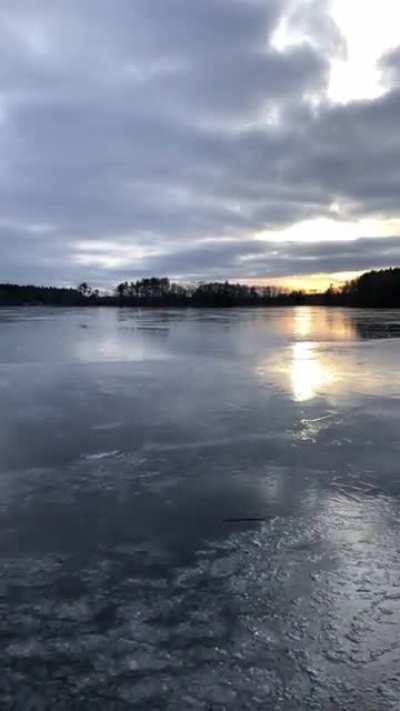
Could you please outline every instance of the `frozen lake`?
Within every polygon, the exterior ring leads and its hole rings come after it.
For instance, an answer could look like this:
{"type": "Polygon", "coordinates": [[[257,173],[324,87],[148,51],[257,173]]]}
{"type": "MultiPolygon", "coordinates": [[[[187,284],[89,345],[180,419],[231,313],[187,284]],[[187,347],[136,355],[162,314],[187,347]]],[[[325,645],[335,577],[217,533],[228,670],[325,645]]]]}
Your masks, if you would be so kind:
{"type": "Polygon", "coordinates": [[[251,310],[153,310],[16,308],[0,310],[0,709],[5,710],[180,709],[219,710],[400,709],[400,339],[400,312],[299,307],[251,310]]]}

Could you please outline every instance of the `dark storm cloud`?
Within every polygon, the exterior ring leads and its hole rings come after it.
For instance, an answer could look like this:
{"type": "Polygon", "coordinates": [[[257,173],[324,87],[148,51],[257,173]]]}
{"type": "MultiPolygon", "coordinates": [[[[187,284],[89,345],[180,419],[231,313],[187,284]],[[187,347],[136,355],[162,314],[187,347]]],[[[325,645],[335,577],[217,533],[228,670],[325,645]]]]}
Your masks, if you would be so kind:
{"type": "Polygon", "coordinates": [[[305,273],[379,266],[385,258],[382,240],[361,241],[354,255],[347,247],[340,257],[343,244],[321,243],[308,255],[309,245],[254,242],[252,235],[318,216],[329,216],[332,202],[343,202],[348,216],[397,215],[400,155],[399,123],[400,97],[395,78],[398,56],[395,52],[384,60],[393,89],[380,99],[335,107],[323,101],[316,111],[309,102],[311,95],[322,99],[327,80],[329,56],[343,50],[341,38],[327,15],[325,2],[304,0],[170,0],[68,1],[14,0],[0,6],[0,210],[0,280],[76,282],[83,276],[98,284],[109,283],[117,274],[123,277],[165,273],[186,277],[246,277],[305,273]],[[283,17],[289,17],[319,39],[277,52],[269,42],[283,17]]]}

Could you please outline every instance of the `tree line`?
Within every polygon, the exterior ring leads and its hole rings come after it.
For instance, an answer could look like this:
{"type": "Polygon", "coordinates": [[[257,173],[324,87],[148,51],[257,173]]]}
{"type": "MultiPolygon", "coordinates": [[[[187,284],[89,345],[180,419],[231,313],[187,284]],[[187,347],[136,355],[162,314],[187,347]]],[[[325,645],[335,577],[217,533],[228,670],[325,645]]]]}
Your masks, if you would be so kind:
{"type": "Polygon", "coordinates": [[[365,273],[353,280],[345,283],[342,287],[338,288],[330,287],[324,294],[324,303],[328,305],[371,307],[387,308],[400,307],[400,268],[388,268],[390,269],[375,270],[365,273]]]}
{"type": "Polygon", "coordinates": [[[220,307],[268,305],[272,303],[293,304],[300,304],[304,298],[304,293],[297,291],[288,293],[283,290],[272,287],[264,287],[248,286],[240,283],[220,282],[209,282],[185,286],[172,282],[167,278],[147,278],[133,282],[124,282],[119,284],[116,289],[117,298],[119,303],[133,306],[158,305],[203,307],[220,307]]]}
{"type": "Polygon", "coordinates": [[[226,282],[211,282],[185,286],[171,281],[167,278],[152,277],[135,281],[119,283],[111,293],[102,293],[92,288],[87,282],[83,282],[75,289],[36,286],[30,285],[22,286],[14,284],[0,284],[0,305],[37,305],[84,306],[106,305],[140,307],[152,306],[157,307],[167,306],[174,307],[223,307],[244,306],[297,305],[305,303],[305,294],[300,291],[289,292],[273,287],[256,287],[226,282]]]}
{"type": "Polygon", "coordinates": [[[194,285],[184,285],[172,282],[166,277],[160,278],[152,277],[134,281],[126,281],[119,283],[111,293],[102,293],[97,289],[93,289],[87,282],[83,282],[76,288],[61,288],[50,286],[21,285],[6,283],[0,284],[0,306],[36,305],[79,306],[113,306],[142,307],[150,306],[157,307],[213,307],[311,305],[377,307],[400,307],[400,268],[392,268],[368,272],[338,288],[330,287],[326,292],[309,294],[302,291],[291,291],[269,286],[250,286],[238,283],[222,282],[207,282],[194,285]]]}

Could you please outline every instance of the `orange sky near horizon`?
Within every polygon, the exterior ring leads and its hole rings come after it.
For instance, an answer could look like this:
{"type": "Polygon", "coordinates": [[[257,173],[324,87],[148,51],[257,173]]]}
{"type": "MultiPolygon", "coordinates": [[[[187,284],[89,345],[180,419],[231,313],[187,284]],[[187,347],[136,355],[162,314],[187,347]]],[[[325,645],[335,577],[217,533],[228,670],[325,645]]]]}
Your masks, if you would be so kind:
{"type": "Polygon", "coordinates": [[[234,279],[231,281],[239,281],[250,285],[269,286],[273,286],[280,287],[291,290],[302,290],[309,293],[316,292],[322,292],[329,288],[332,283],[334,287],[339,287],[346,282],[356,278],[362,274],[362,271],[350,272],[322,273],[307,275],[295,275],[288,277],[278,277],[250,279],[234,279]]]}

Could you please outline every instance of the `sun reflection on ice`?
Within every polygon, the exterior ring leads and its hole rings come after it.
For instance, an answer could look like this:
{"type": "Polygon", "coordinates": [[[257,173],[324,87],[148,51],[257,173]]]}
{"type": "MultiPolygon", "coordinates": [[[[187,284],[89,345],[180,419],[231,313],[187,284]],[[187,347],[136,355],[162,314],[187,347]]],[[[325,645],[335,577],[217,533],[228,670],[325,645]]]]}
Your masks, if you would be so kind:
{"type": "Polygon", "coordinates": [[[326,364],[322,360],[316,344],[311,342],[298,342],[292,345],[292,359],[290,365],[290,376],[294,399],[300,402],[312,399],[318,395],[320,389],[333,383],[335,379],[334,374],[330,367],[326,364]]]}
{"type": "Polygon", "coordinates": [[[332,404],[336,401],[353,403],[360,398],[360,394],[381,396],[384,392],[399,398],[400,384],[397,365],[398,353],[397,339],[374,340],[365,337],[365,323],[378,324],[386,323],[388,315],[363,314],[353,310],[318,307],[299,307],[281,311],[276,322],[280,340],[267,339],[271,329],[271,321],[266,320],[265,339],[258,338],[256,370],[258,376],[269,389],[277,388],[296,402],[304,403],[320,396],[332,404]]]}
{"type": "Polygon", "coordinates": [[[313,323],[312,314],[309,308],[295,309],[294,322],[294,335],[298,338],[306,338],[310,336],[312,329],[313,323]]]}
{"type": "Polygon", "coordinates": [[[317,396],[320,389],[334,382],[334,374],[330,365],[324,361],[318,343],[308,340],[301,340],[311,338],[317,325],[321,330],[321,325],[315,322],[316,313],[308,308],[300,308],[295,310],[294,319],[294,336],[300,340],[291,346],[291,358],[289,371],[294,400],[301,402],[309,400],[317,396]]]}

